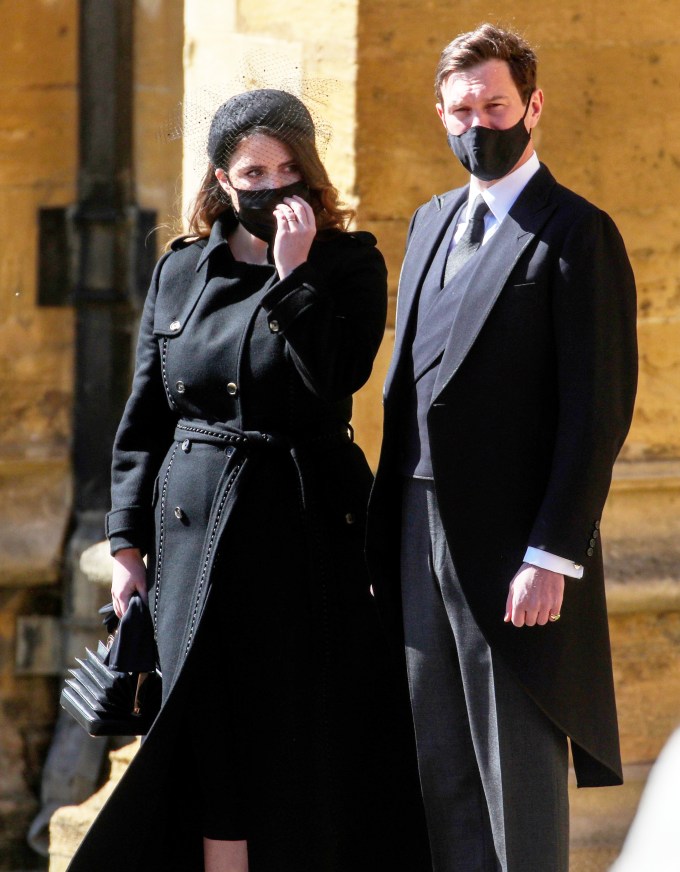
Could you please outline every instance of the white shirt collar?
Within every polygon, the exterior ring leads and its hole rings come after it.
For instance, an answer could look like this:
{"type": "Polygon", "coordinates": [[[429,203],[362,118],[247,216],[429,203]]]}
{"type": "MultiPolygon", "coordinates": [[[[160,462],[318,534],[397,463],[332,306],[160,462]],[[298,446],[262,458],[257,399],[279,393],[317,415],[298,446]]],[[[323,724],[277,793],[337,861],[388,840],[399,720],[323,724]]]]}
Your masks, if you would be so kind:
{"type": "Polygon", "coordinates": [[[489,188],[480,189],[478,181],[474,176],[470,176],[470,185],[467,211],[469,212],[477,196],[482,195],[496,221],[500,224],[510,210],[529,181],[540,168],[540,163],[535,151],[530,158],[521,166],[497,182],[489,188]]]}

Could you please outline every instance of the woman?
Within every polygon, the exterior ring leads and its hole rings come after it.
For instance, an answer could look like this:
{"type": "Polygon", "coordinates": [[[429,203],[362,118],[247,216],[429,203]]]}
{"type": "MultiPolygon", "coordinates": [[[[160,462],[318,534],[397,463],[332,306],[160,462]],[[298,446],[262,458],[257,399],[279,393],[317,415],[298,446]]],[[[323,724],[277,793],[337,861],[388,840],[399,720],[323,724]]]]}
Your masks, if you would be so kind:
{"type": "Polygon", "coordinates": [[[364,519],[371,474],[349,426],[352,393],[366,382],[382,337],[386,310],[386,270],[372,235],[344,231],[350,214],[341,208],[314,146],[314,123],[301,101],[284,91],[258,90],[233,97],[215,113],[207,145],[210,161],[191,219],[192,236],[177,241],[155,269],[142,321],[133,388],[115,441],[112,483],[113,506],[106,523],[115,563],[112,592],[116,613],[124,613],[132,593],[149,596],[163,678],[164,705],[143,746],[69,868],[73,870],[162,870],[221,872],[347,872],[424,869],[422,823],[400,697],[386,665],[363,562],[364,519]],[[103,849],[107,829],[114,839],[103,849]]]}

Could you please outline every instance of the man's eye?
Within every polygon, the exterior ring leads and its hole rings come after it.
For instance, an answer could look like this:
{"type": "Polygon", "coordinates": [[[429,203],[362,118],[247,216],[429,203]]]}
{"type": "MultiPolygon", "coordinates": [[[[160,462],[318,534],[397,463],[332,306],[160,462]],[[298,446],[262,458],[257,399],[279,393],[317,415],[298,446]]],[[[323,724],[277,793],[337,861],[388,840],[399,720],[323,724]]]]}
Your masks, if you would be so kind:
{"type": "Polygon", "coordinates": [[[259,177],[262,173],[260,169],[252,169],[247,171],[246,175],[249,177],[259,177]]]}

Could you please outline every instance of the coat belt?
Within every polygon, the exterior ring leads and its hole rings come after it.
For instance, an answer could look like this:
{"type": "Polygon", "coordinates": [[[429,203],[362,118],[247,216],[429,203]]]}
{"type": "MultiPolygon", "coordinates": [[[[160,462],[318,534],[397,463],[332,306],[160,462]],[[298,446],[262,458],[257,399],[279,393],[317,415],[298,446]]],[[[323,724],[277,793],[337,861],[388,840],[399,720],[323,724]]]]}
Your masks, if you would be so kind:
{"type": "Polygon", "coordinates": [[[336,443],[339,444],[353,442],[354,434],[351,425],[344,423],[333,428],[317,431],[306,431],[291,437],[286,435],[255,430],[244,430],[228,425],[210,425],[203,421],[188,419],[180,419],[177,423],[174,437],[178,442],[185,439],[226,447],[230,446],[246,448],[270,447],[284,449],[294,453],[296,448],[304,448],[336,443]]]}

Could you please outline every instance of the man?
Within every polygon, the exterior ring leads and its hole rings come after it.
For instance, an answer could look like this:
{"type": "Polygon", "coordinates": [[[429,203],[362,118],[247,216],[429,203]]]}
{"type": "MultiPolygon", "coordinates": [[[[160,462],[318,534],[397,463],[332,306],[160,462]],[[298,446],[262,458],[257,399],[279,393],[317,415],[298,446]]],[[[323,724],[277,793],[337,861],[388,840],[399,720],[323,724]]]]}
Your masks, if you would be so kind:
{"type": "Polygon", "coordinates": [[[443,50],[436,76],[437,110],[452,149],[471,174],[469,186],[433,198],[413,215],[399,289],[395,352],[386,382],[384,443],[370,508],[368,549],[376,599],[388,621],[403,630],[422,787],[435,872],[562,872],[568,865],[567,737],[580,786],[612,785],[622,782],[603,579],[600,522],[614,462],[630,425],[636,382],[635,293],[633,277],[620,235],[608,215],[558,184],[537,158],[531,135],[541,116],[544,95],[536,85],[536,55],[522,38],[487,24],[458,37],[443,50]]]}

